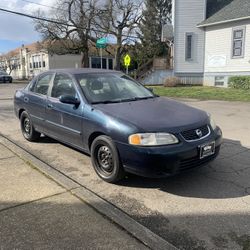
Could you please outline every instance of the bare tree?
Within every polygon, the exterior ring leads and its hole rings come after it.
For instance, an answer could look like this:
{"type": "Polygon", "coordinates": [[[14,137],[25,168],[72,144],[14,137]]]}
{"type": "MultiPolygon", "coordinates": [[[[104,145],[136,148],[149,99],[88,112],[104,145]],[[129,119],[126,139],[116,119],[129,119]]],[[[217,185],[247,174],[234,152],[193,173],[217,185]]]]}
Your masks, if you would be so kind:
{"type": "Polygon", "coordinates": [[[0,69],[5,71],[9,74],[18,67],[18,62],[16,57],[16,53],[12,52],[9,52],[9,53],[2,55],[0,59],[1,63],[0,61],[0,69]]]}
{"type": "MultiPolygon", "coordinates": [[[[57,22],[35,21],[36,25],[36,30],[42,34],[45,40],[47,40],[47,47],[50,53],[82,53],[82,67],[89,67],[89,46],[91,41],[95,42],[95,35],[93,32],[94,18],[95,20],[96,14],[97,5],[98,0],[58,0],[57,11],[54,10],[50,12],[50,18],[57,22]]],[[[42,17],[42,13],[38,13],[38,16],[42,17]]]]}
{"type": "Polygon", "coordinates": [[[116,39],[116,53],[115,55],[116,59],[116,63],[115,68],[120,71],[120,65],[122,54],[123,54],[124,44],[129,43],[134,40],[131,36],[137,27],[141,19],[141,7],[142,1],[130,0],[106,0],[103,10],[99,11],[98,16],[95,23],[96,27],[105,33],[113,35],[116,39]]]}

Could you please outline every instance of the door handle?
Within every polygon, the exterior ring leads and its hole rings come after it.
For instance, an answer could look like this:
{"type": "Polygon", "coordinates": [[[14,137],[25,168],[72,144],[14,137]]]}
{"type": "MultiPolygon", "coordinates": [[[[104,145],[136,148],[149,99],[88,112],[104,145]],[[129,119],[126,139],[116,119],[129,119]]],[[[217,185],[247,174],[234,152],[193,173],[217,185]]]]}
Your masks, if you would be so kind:
{"type": "Polygon", "coordinates": [[[28,97],[24,97],[24,102],[28,103],[29,102],[29,98],[28,97]]]}
{"type": "Polygon", "coordinates": [[[48,104],[47,107],[48,109],[52,109],[53,107],[53,105],[52,104],[48,104]]]}

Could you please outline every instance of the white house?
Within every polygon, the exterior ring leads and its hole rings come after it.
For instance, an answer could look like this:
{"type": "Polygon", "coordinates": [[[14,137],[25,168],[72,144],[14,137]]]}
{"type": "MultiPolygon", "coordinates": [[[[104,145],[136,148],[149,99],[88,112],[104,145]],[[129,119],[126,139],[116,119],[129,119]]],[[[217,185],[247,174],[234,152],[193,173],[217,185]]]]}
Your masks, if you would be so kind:
{"type": "MultiPolygon", "coordinates": [[[[15,79],[23,79],[32,78],[41,72],[46,71],[51,69],[66,68],[77,68],[81,66],[81,54],[67,54],[61,55],[53,54],[49,54],[47,50],[43,48],[40,43],[31,43],[33,44],[26,45],[16,49],[9,52],[4,55],[0,56],[0,69],[4,69],[8,72],[11,67],[11,76],[15,79]]],[[[101,68],[101,59],[96,48],[90,48],[90,52],[89,61],[91,68],[101,68]]],[[[102,69],[114,69],[114,58],[109,54],[104,52],[102,59],[102,69]]]]}
{"type": "Polygon", "coordinates": [[[229,77],[237,75],[250,75],[250,0],[174,0],[174,34],[175,38],[174,51],[175,55],[174,62],[174,72],[175,76],[180,77],[184,83],[201,83],[212,86],[227,86],[229,77]]]}

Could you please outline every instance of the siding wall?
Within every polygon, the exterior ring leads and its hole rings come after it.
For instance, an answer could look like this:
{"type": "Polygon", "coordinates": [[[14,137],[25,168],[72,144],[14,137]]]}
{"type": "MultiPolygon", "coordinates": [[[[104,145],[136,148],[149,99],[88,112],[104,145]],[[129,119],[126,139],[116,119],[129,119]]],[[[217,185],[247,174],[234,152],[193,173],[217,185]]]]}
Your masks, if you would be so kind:
{"type": "Polygon", "coordinates": [[[205,34],[204,30],[196,27],[199,23],[205,19],[206,5],[206,0],[175,0],[174,21],[174,32],[175,36],[174,49],[174,53],[175,57],[174,62],[174,71],[177,77],[179,73],[199,73],[202,77],[204,70],[204,52],[205,38],[205,34]],[[186,33],[194,33],[194,42],[193,46],[194,54],[192,61],[185,61],[185,43],[186,33]]]}
{"type": "Polygon", "coordinates": [[[250,20],[244,21],[225,24],[218,26],[218,25],[206,28],[206,38],[205,61],[205,73],[217,73],[221,72],[225,73],[229,72],[233,73],[234,72],[250,72],[250,20]],[[232,58],[232,29],[235,27],[240,27],[242,26],[246,28],[245,37],[245,50],[243,58],[232,58]]]}
{"type": "Polygon", "coordinates": [[[31,53],[26,50],[20,50],[19,57],[20,64],[20,68],[18,67],[14,70],[11,72],[11,76],[15,79],[28,79],[32,78],[40,73],[45,71],[49,69],[48,64],[48,54],[44,52],[31,53]],[[41,61],[41,67],[35,68],[33,66],[33,59],[32,57],[34,56],[40,56],[41,61]],[[45,61],[45,67],[43,67],[43,61],[45,61]],[[30,67],[30,63],[32,66],[32,67],[30,67]],[[21,61],[20,58],[23,58],[21,61]]]}
{"type": "Polygon", "coordinates": [[[49,55],[49,69],[72,68],[80,68],[81,66],[81,55],[59,55],[53,54],[55,55],[49,55]]]}

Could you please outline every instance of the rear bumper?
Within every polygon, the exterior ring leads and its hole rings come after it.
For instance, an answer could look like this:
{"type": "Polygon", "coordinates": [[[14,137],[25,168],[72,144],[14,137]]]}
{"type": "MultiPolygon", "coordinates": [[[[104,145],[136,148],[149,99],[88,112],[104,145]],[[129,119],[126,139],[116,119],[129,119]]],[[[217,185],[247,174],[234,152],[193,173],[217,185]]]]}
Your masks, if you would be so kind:
{"type": "Polygon", "coordinates": [[[149,177],[165,177],[175,175],[179,173],[203,166],[207,164],[213,160],[218,156],[220,150],[220,146],[222,142],[222,135],[221,131],[218,127],[210,136],[202,140],[193,142],[189,142],[183,141],[176,145],[163,146],[159,147],[137,147],[126,144],[117,143],[117,146],[125,171],[139,175],[149,177]],[[215,141],[215,154],[206,157],[200,160],[199,151],[199,146],[211,141],[215,141]]]}
{"type": "Polygon", "coordinates": [[[0,82],[8,82],[12,81],[12,77],[10,76],[1,76],[0,78],[0,82]]]}

